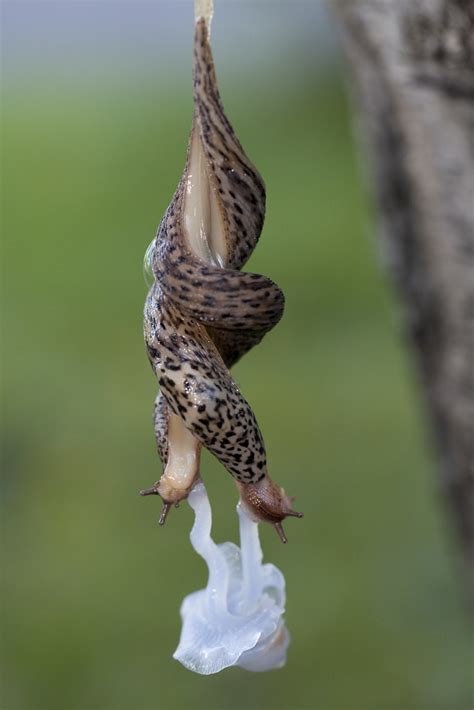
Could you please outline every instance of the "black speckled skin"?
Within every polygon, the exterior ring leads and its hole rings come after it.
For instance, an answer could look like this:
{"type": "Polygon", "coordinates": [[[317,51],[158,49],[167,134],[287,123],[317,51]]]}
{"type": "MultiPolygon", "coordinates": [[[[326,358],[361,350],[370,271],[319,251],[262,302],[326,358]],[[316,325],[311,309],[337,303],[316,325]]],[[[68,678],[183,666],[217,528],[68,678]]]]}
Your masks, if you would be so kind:
{"type": "Polygon", "coordinates": [[[194,55],[194,117],[186,167],[176,191],[159,227],[152,254],[152,265],[155,281],[147,296],[144,329],[149,358],[160,385],[160,392],[155,407],[155,430],[159,452],[164,466],[168,456],[168,419],[171,413],[177,415],[199,443],[211,451],[240,484],[257,484],[268,475],[263,438],[252,410],[232,378],[229,369],[240,357],[256,344],[281,319],[285,298],[278,286],[262,275],[240,272],[255,247],[263,227],[265,208],[265,188],[262,179],[245,154],[224,112],[218,90],[206,24],[201,18],[196,24],[194,55]],[[196,130],[205,157],[207,177],[217,201],[225,236],[226,259],[223,269],[200,260],[190,247],[184,225],[184,204],[192,143],[196,130]]]}

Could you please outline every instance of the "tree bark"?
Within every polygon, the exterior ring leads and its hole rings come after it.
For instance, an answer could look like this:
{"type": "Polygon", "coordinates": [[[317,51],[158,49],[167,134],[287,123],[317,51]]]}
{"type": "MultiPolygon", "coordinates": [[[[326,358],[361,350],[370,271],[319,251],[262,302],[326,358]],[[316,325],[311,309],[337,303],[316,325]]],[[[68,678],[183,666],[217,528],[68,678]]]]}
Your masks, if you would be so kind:
{"type": "Polygon", "coordinates": [[[356,95],[372,173],[387,264],[403,304],[407,334],[417,356],[439,456],[441,489],[448,501],[468,565],[470,580],[474,589],[474,0],[334,0],[333,4],[342,29],[343,41],[355,80],[356,95]]]}

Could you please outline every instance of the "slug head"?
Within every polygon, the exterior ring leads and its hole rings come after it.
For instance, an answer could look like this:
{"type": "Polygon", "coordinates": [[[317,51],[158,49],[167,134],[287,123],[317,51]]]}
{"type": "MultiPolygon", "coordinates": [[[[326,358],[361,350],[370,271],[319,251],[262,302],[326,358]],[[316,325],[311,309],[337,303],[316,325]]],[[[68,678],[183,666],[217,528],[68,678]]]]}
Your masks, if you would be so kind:
{"type": "Polygon", "coordinates": [[[303,513],[295,511],[291,508],[294,498],[287,496],[283,488],[279,486],[266,474],[259,482],[246,484],[237,482],[242,504],[251,518],[257,522],[267,522],[273,525],[283,543],[288,542],[281,523],[287,517],[292,517],[303,518],[303,513]]]}

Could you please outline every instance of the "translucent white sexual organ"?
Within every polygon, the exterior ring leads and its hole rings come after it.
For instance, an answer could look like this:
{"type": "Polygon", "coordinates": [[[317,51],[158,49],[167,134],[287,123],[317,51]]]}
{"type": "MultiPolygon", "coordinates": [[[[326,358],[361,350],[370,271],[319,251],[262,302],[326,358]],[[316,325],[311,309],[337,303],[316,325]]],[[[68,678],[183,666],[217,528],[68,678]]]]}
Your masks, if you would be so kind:
{"type": "Polygon", "coordinates": [[[181,605],[182,629],[179,645],[173,656],[190,670],[203,675],[213,674],[232,666],[237,666],[250,671],[265,671],[282,667],[285,663],[289,637],[283,617],[285,601],[285,582],[282,574],[273,564],[262,564],[262,556],[257,523],[251,520],[240,503],[237,507],[240,526],[240,548],[229,542],[218,545],[211,539],[212,513],[204,484],[199,481],[190,494],[188,500],[195,513],[195,521],[190,535],[191,543],[196,551],[206,562],[209,572],[207,587],[187,596],[181,605]]]}

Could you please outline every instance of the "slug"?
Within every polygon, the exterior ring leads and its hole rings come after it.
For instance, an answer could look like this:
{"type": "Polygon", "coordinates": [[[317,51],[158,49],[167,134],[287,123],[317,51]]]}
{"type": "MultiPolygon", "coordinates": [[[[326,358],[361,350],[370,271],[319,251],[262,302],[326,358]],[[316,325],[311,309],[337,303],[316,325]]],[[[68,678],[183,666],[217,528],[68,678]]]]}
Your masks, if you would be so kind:
{"type": "Polygon", "coordinates": [[[157,447],[163,466],[162,476],[151,488],[141,491],[142,495],[159,494],[164,504],[159,523],[164,524],[169,508],[186,498],[200,478],[200,447],[205,446],[236,480],[242,504],[252,519],[272,523],[283,542],[287,541],[281,523],[288,516],[303,516],[291,509],[291,500],[268,474],[264,441],[254,414],[229,372],[229,368],[262,339],[280,320],[284,307],[284,295],[275,283],[261,275],[240,272],[256,245],[263,227],[265,210],[265,188],[262,178],[247,157],[224,111],[218,89],[206,20],[201,16],[196,23],[194,45],[193,82],[194,113],[185,168],[173,198],[164,215],[148,254],[154,281],[147,295],[144,314],[144,334],[149,359],[160,388],[154,410],[154,424],[157,447]]]}

